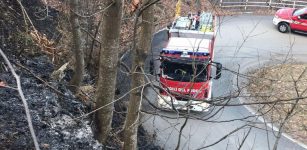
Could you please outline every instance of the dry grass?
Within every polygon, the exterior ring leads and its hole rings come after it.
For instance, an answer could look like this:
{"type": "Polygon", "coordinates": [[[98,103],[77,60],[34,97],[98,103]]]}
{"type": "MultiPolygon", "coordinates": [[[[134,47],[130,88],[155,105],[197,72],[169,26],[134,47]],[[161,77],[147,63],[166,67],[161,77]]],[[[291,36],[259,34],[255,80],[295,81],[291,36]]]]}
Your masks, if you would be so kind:
{"type": "MultiPolygon", "coordinates": [[[[278,126],[282,123],[286,116],[294,105],[297,97],[306,97],[307,83],[307,64],[290,64],[288,65],[280,65],[272,67],[268,67],[257,71],[251,74],[255,77],[250,80],[248,90],[251,94],[251,96],[256,96],[250,100],[256,102],[266,102],[280,100],[295,99],[291,101],[278,102],[273,104],[260,105],[252,106],[261,112],[265,114],[264,117],[271,121],[274,125],[278,126]]],[[[307,98],[299,100],[299,101],[293,112],[283,128],[284,132],[290,134],[294,138],[307,144],[307,98]]]]}

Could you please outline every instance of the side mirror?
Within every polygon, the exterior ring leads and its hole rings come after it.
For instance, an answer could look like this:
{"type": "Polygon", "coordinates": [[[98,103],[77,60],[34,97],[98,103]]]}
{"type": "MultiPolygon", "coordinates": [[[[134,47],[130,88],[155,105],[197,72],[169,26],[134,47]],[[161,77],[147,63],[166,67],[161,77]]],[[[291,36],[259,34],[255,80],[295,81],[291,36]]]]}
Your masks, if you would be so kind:
{"type": "Polygon", "coordinates": [[[222,65],[221,63],[216,63],[216,75],[214,79],[216,79],[216,80],[220,78],[221,77],[222,65]]]}
{"type": "Polygon", "coordinates": [[[165,68],[165,66],[162,62],[159,67],[161,69],[165,68]]]}
{"type": "Polygon", "coordinates": [[[166,29],[171,29],[171,28],[173,24],[171,23],[169,23],[166,27],[168,28],[166,29]]]}
{"type": "Polygon", "coordinates": [[[298,16],[292,16],[291,19],[295,21],[296,20],[298,20],[302,17],[298,16]]]}

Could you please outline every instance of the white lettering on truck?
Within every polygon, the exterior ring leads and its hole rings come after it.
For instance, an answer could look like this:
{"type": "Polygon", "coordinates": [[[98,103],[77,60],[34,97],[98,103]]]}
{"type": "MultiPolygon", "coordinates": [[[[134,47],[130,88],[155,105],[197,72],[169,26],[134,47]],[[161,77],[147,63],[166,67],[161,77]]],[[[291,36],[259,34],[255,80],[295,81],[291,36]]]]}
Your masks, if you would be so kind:
{"type": "Polygon", "coordinates": [[[181,88],[173,87],[169,87],[169,90],[177,92],[187,92],[196,93],[201,91],[197,89],[189,89],[181,88]]]}

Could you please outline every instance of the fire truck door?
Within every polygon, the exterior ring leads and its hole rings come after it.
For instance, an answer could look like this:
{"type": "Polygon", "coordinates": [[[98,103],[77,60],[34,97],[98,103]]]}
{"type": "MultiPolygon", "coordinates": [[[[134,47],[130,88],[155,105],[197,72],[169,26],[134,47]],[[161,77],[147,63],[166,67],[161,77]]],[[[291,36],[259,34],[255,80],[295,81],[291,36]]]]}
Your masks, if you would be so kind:
{"type": "Polygon", "coordinates": [[[303,31],[307,31],[307,14],[302,14],[304,15],[301,15],[295,18],[296,19],[292,21],[294,22],[291,24],[291,29],[303,31]]]}

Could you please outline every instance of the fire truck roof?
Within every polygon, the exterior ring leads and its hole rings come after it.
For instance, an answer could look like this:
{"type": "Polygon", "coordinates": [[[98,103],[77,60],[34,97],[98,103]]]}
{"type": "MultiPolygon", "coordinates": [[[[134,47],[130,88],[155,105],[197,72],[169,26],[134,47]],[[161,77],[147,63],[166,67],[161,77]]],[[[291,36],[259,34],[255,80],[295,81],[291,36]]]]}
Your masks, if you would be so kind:
{"type": "Polygon", "coordinates": [[[185,52],[194,52],[209,53],[209,47],[211,40],[207,39],[203,39],[189,38],[171,37],[169,40],[167,47],[164,48],[164,50],[178,51],[185,52]]]}
{"type": "Polygon", "coordinates": [[[191,38],[208,39],[212,39],[214,36],[214,32],[205,32],[194,30],[184,30],[174,29],[170,29],[169,31],[171,35],[171,37],[180,37],[191,38]]]}

